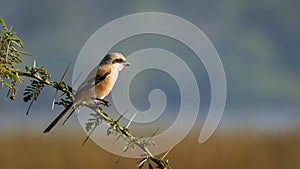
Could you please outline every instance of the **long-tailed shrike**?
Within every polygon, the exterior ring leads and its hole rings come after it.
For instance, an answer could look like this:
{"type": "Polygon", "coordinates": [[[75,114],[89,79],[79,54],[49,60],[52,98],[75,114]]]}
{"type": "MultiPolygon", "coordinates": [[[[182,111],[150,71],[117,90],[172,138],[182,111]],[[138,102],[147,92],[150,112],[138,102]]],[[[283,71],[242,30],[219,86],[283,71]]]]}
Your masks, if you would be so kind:
{"type": "Polygon", "coordinates": [[[119,72],[126,66],[131,65],[126,61],[124,56],[120,53],[110,53],[105,56],[97,67],[91,72],[83,83],[79,87],[76,93],[74,101],[63,110],[57,117],[44,131],[45,134],[50,131],[62,118],[65,115],[77,106],[83,103],[95,103],[95,101],[103,101],[106,105],[108,102],[102,99],[109,94],[113,87],[118,77],[119,72]]]}

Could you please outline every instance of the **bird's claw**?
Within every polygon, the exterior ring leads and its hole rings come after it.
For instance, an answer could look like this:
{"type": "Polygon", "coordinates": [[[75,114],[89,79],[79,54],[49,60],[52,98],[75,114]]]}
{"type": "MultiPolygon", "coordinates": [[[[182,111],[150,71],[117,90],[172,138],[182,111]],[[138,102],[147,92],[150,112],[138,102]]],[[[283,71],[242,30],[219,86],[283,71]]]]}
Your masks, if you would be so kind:
{"type": "Polygon", "coordinates": [[[110,102],[106,100],[98,98],[96,98],[95,103],[98,105],[103,105],[107,107],[111,106],[110,102]]]}

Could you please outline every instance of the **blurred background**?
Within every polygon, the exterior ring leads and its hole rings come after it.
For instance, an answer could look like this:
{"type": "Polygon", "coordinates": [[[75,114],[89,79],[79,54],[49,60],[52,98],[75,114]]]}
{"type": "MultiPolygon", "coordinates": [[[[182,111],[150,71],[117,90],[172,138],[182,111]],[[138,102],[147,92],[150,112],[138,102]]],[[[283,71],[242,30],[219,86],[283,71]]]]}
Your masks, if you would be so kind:
{"type": "MultiPolygon", "coordinates": [[[[226,107],[220,124],[215,134],[205,144],[199,144],[197,140],[210,103],[210,85],[207,73],[203,65],[186,46],[171,38],[154,35],[146,35],[131,37],[113,47],[112,51],[117,50],[127,55],[137,50],[149,47],[155,47],[169,50],[180,56],[191,68],[197,79],[201,95],[201,105],[197,121],[191,133],[177,146],[170,153],[167,157],[173,168],[204,168],[208,169],[213,168],[277,169],[288,168],[292,169],[299,168],[300,142],[300,80],[299,76],[300,32],[299,7],[300,1],[282,0],[264,0],[240,1],[236,0],[222,1],[211,1],[207,0],[195,1],[164,0],[144,1],[72,1],[4,0],[0,1],[0,17],[4,19],[8,26],[13,26],[14,30],[23,41],[25,45],[25,51],[32,54],[32,57],[24,56],[24,62],[20,68],[27,64],[32,65],[33,59],[37,60],[37,66],[42,66],[52,73],[52,80],[58,80],[69,63],[74,63],[83,45],[92,34],[107,23],[120,17],[137,12],[161,12],[173,14],[186,19],[201,29],[213,43],[223,63],[227,79],[228,90],[226,107]]],[[[0,89],[0,168],[6,169],[23,168],[89,168],[93,167],[104,168],[134,168],[137,160],[133,159],[121,158],[120,162],[116,164],[118,157],[106,152],[92,142],[84,146],[80,146],[86,136],[75,117],[72,117],[67,125],[63,127],[57,127],[54,132],[47,135],[42,134],[43,129],[60,111],[59,106],[51,113],[51,104],[54,90],[48,88],[43,91],[40,98],[33,106],[28,116],[24,115],[28,105],[22,102],[22,94],[26,81],[19,88],[17,101],[12,101],[5,97],[8,90],[0,89]]],[[[130,96],[134,105],[141,110],[145,110],[149,105],[147,100],[149,91],[156,88],[161,88],[166,91],[169,110],[178,110],[178,87],[168,87],[175,82],[170,76],[162,74],[157,77],[163,79],[160,84],[148,81],[158,72],[151,70],[136,77],[132,82],[133,91],[130,96]]],[[[163,124],[162,128],[166,129],[176,117],[172,114],[164,117],[155,125],[163,124]]],[[[72,74],[68,73],[66,80],[70,85],[72,74]]]]}

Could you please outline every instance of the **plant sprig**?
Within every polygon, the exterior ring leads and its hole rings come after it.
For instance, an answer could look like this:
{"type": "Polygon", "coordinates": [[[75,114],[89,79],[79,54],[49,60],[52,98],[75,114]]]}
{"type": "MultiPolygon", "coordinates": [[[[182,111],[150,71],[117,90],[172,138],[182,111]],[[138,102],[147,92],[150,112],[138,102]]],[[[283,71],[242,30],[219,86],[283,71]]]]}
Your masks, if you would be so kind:
{"type": "MultiPolygon", "coordinates": [[[[62,80],[68,69],[68,67],[62,77],[59,81],[51,81],[51,74],[42,67],[36,67],[34,63],[33,67],[26,66],[23,72],[15,67],[22,62],[21,55],[30,55],[18,49],[24,47],[23,43],[19,37],[12,31],[12,26],[9,30],[3,19],[0,18],[0,22],[2,29],[0,27],[0,81],[2,88],[5,87],[8,89],[8,97],[14,101],[16,98],[16,84],[20,82],[23,78],[21,77],[26,77],[30,79],[30,83],[25,90],[23,94],[23,98],[24,102],[30,102],[29,106],[26,112],[27,115],[33,103],[33,102],[37,100],[44,87],[48,86],[55,89],[61,93],[60,101],[54,101],[57,105],[68,106],[74,99],[73,90],[71,86],[68,85],[62,80]]],[[[134,136],[129,132],[128,126],[124,127],[119,124],[119,121],[122,116],[116,120],[111,118],[104,112],[102,110],[100,106],[91,105],[83,103],[82,105],[88,107],[94,111],[91,115],[91,117],[86,124],[86,130],[90,133],[84,144],[98,125],[102,124],[104,120],[110,126],[107,132],[107,136],[112,134],[121,136],[125,142],[124,152],[128,151],[132,151],[139,147],[143,152],[141,159],[136,165],[140,169],[144,167],[148,164],[148,168],[151,169],[155,167],[162,169],[169,169],[171,168],[167,160],[153,155],[147,147],[155,146],[155,143],[150,140],[145,140],[134,136]]]]}
{"type": "Polygon", "coordinates": [[[85,106],[90,108],[91,109],[97,113],[93,114],[93,118],[89,119],[89,122],[85,123],[89,125],[88,132],[90,131],[89,135],[85,141],[86,143],[86,141],[94,130],[92,130],[102,123],[98,123],[98,121],[103,121],[107,122],[110,126],[107,132],[108,135],[113,134],[120,134],[123,138],[125,141],[127,145],[125,146],[123,150],[124,152],[133,150],[137,147],[141,149],[143,152],[143,154],[141,154],[142,160],[141,160],[137,163],[137,167],[140,169],[144,167],[145,167],[144,163],[147,162],[149,163],[148,167],[155,165],[157,167],[155,168],[164,169],[171,169],[170,164],[169,166],[168,160],[164,160],[163,158],[157,157],[152,154],[148,148],[148,147],[152,146],[156,146],[156,145],[153,141],[149,140],[145,140],[141,138],[138,138],[131,134],[128,128],[124,127],[119,124],[119,119],[115,120],[111,118],[104,112],[103,111],[101,107],[87,104],[85,106]],[[89,127],[92,126],[92,128],[89,127]],[[153,164],[150,163],[152,162],[153,164]]]}
{"type": "Polygon", "coordinates": [[[16,89],[15,87],[16,83],[20,81],[20,78],[18,73],[11,70],[14,70],[15,66],[23,61],[20,58],[21,53],[26,53],[21,51],[16,49],[18,48],[16,47],[23,48],[23,43],[19,37],[15,35],[15,34],[12,30],[12,26],[9,30],[3,19],[0,18],[0,23],[3,29],[0,29],[0,82],[2,85],[2,87],[5,86],[9,89],[8,96],[11,100],[15,100],[16,98],[16,89]]]}

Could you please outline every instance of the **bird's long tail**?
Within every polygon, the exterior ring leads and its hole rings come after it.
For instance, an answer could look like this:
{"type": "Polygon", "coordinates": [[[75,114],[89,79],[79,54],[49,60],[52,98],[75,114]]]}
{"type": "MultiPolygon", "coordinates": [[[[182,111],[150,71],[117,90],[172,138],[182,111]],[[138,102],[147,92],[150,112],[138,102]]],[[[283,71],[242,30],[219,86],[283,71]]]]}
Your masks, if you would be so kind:
{"type": "Polygon", "coordinates": [[[47,133],[61,120],[64,115],[65,115],[71,110],[75,107],[76,103],[73,102],[72,104],[68,105],[69,106],[65,108],[52,122],[43,132],[43,133],[47,133]]]}

